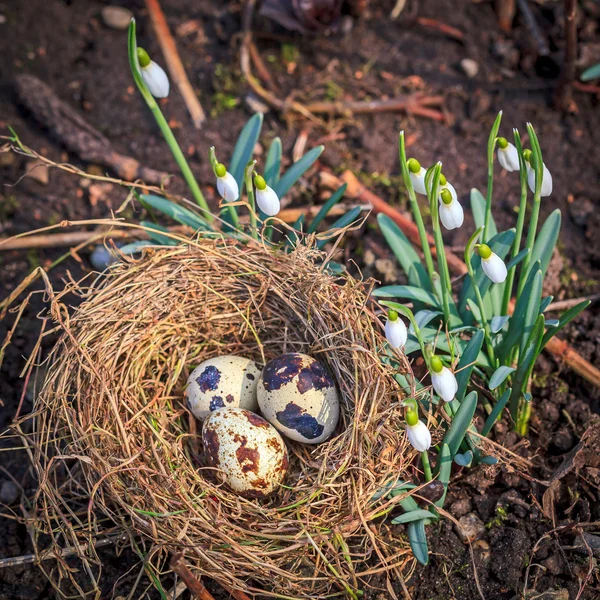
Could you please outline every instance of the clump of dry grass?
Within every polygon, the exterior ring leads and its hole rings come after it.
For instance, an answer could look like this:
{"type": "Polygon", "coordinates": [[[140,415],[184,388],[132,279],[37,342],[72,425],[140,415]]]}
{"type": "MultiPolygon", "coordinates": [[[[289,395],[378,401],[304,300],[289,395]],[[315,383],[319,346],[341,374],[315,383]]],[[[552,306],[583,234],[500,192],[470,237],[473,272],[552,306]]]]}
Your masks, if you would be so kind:
{"type": "MultiPolygon", "coordinates": [[[[101,578],[94,542],[115,530],[139,550],[142,543],[156,565],[170,553],[184,551],[192,571],[230,587],[265,596],[323,598],[337,594],[354,596],[374,574],[400,570],[411,561],[408,545],[382,518],[400,498],[374,503],[373,496],[390,478],[402,478],[408,466],[402,414],[393,370],[381,363],[382,333],[368,302],[368,285],[350,277],[334,278],[319,266],[320,253],[302,245],[287,255],[254,242],[201,238],[176,247],[149,249],[141,260],[122,262],[101,278],[68,283],[63,291],[49,294],[51,317],[61,335],[46,363],[47,375],[36,402],[34,432],[24,436],[40,483],[36,501],[37,528],[51,534],[55,547],[74,547],[94,587],[101,578]],[[205,358],[228,353],[249,356],[261,363],[286,350],[309,353],[327,365],[341,390],[342,408],[337,434],[329,441],[315,447],[288,442],[291,464],[283,489],[268,501],[246,500],[219,485],[204,466],[197,425],[183,403],[183,390],[189,372],[205,358]],[[66,305],[72,293],[83,295],[83,302],[73,311],[66,305]]],[[[52,572],[53,579],[69,577],[81,584],[61,558],[52,572]]]]}

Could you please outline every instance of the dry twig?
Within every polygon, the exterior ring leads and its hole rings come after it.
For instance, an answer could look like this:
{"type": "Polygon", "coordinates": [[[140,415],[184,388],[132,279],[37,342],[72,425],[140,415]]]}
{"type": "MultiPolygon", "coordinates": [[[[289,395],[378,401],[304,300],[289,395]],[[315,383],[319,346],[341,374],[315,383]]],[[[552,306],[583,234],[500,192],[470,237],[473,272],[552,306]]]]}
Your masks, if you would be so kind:
{"type": "Polygon", "coordinates": [[[183,98],[195,128],[199,129],[205,120],[205,114],[196,94],[188,78],[184,67],[178,52],[175,41],[170,31],[164,14],[158,0],[145,0],[152,24],[162,50],[170,76],[178,88],[183,98]]]}

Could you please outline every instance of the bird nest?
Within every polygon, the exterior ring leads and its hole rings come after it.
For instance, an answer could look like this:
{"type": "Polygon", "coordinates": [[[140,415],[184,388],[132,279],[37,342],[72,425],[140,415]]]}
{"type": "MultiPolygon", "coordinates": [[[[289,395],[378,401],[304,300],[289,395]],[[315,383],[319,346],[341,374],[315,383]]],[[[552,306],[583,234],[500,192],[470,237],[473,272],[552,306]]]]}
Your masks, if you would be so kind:
{"type": "Polygon", "coordinates": [[[167,556],[182,552],[193,575],[213,578],[227,588],[263,596],[312,599],[355,593],[369,585],[385,585],[385,578],[372,578],[413,564],[401,527],[389,525],[387,516],[401,498],[373,500],[386,483],[406,475],[411,455],[403,434],[403,416],[393,369],[382,362],[382,329],[368,302],[369,284],[348,276],[334,277],[323,268],[321,252],[301,245],[288,255],[255,242],[202,238],[179,246],[149,248],[140,260],[124,258],[103,276],[65,285],[64,291],[50,293],[50,317],[61,335],[45,363],[45,378],[35,402],[33,431],[24,435],[39,481],[35,515],[37,530],[50,534],[57,564],[47,571],[56,580],[67,577],[83,592],[82,572],[98,590],[102,570],[97,547],[103,539],[131,546],[159,571],[167,556]],[[283,486],[268,500],[244,499],[220,484],[203,460],[199,425],[186,408],[183,391],[189,374],[203,359],[226,354],[243,355],[263,364],[283,351],[308,353],[326,365],[340,390],[341,417],[334,437],[316,447],[287,441],[291,464],[283,486]],[[85,564],[77,575],[65,555],[65,547],[85,564]],[[66,307],[75,292],[83,300],[75,310],[66,307]]]}

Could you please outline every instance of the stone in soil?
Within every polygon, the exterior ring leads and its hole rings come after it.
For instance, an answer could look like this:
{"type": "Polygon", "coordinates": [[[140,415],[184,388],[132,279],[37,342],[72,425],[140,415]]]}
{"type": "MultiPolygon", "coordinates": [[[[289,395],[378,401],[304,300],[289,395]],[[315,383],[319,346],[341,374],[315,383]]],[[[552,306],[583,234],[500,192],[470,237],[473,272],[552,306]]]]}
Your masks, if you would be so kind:
{"type": "Polygon", "coordinates": [[[9,480],[1,482],[3,483],[0,486],[0,503],[7,505],[11,505],[17,501],[19,497],[19,490],[17,486],[14,482],[9,480]]]}
{"type": "Polygon", "coordinates": [[[472,513],[462,516],[458,521],[459,526],[455,527],[459,538],[464,542],[471,541],[471,542],[482,536],[485,531],[485,525],[475,513],[472,513]]]}

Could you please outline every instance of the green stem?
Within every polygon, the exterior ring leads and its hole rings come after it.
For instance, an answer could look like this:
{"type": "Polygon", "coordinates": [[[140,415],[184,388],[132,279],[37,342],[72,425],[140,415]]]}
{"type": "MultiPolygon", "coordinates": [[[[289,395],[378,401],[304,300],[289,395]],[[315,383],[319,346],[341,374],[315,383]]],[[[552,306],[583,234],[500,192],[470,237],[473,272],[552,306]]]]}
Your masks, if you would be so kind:
{"type": "Polygon", "coordinates": [[[487,153],[488,163],[488,176],[486,200],[486,210],[484,218],[483,242],[487,244],[488,238],[489,223],[491,216],[491,211],[493,188],[494,166],[494,152],[496,145],[496,140],[502,117],[502,111],[500,111],[497,116],[489,136],[487,153]]]}
{"type": "Polygon", "coordinates": [[[421,452],[421,459],[424,471],[426,481],[428,482],[433,479],[431,467],[427,451],[421,452]]]}
{"type": "Polygon", "coordinates": [[[432,226],[434,237],[438,264],[438,268],[442,290],[442,301],[445,323],[449,326],[450,312],[450,296],[452,292],[451,285],[444,244],[440,226],[438,201],[439,189],[439,182],[441,171],[441,163],[438,162],[433,168],[432,183],[431,187],[428,186],[428,192],[432,222],[432,226]]]}
{"type": "Polygon", "coordinates": [[[251,234],[254,239],[258,239],[258,230],[256,214],[256,207],[253,182],[252,179],[252,174],[257,160],[252,160],[247,165],[244,173],[245,183],[250,209],[251,234]]]}
{"type": "Polygon", "coordinates": [[[173,133],[153,96],[149,91],[143,80],[138,66],[137,57],[136,25],[134,19],[132,19],[129,27],[128,38],[128,43],[129,59],[132,72],[136,84],[153,115],[191,192],[193,197],[202,210],[206,213],[205,216],[209,222],[213,222],[213,216],[184,155],[173,133]]]}
{"type": "Polygon", "coordinates": [[[399,154],[403,180],[408,193],[414,220],[417,227],[425,261],[430,280],[433,279],[434,268],[432,256],[423,220],[409,172],[405,149],[404,133],[402,130],[399,137],[399,154]]]}
{"type": "MultiPolygon", "coordinates": [[[[523,157],[523,151],[519,133],[515,128],[514,133],[515,144],[519,155],[521,192],[518,217],[512,251],[511,258],[514,258],[519,253],[521,244],[527,205],[527,170],[525,161],[523,157]]],[[[501,315],[507,315],[510,301],[512,294],[513,285],[517,266],[515,266],[510,269],[505,285],[501,315]]]]}

